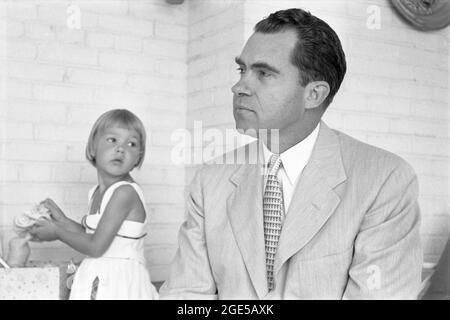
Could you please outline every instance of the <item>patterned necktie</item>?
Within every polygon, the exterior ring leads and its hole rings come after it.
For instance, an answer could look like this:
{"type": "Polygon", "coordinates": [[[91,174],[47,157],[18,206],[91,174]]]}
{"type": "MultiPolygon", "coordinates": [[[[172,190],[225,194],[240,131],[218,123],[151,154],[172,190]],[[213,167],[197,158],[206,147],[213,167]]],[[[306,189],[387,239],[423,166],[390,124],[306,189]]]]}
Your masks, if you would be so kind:
{"type": "Polygon", "coordinates": [[[266,258],[267,277],[269,292],[274,288],[274,276],[273,272],[274,264],[274,259],[280,237],[282,224],[281,223],[281,219],[284,209],[282,188],[281,181],[278,179],[277,174],[281,164],[281,158],[275,154],[271,157],[268,171],[267,180],[263,199],[264,231],[266,258]]]}

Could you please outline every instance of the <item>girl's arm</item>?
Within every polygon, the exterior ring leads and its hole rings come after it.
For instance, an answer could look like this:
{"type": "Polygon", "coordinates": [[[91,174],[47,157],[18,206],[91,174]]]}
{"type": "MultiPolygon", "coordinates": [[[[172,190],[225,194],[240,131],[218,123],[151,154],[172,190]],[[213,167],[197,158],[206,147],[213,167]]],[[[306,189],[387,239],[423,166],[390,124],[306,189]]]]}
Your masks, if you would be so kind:
{"type": "MultiPolygon", "coordinates": [[[[138,207],[141,202],[133,187],[127,185],[119,187],[115,190],[98,224],[97,228],[93,234],[88,234],[84,232],[77,232],[66,230],[57,223],[52,224],[51,222],[45,221],[41,223],[46,228],[54,229],[47,238],[51,240],[52,236],[57,239],[65,243],[74,249],[82,253],[92,257],[100,257],[109,247],[124,221],[132,210],[138,207]],[[54,226],[45,226],[45,224],[51,224],[54,226]]],[[[37,237],[42,240],[46,240],[41,237],[46,237],[44,229],[39,234],[39,226],[36,231],[37,237]]]]}
{"type": "Polygon", "coordinates": [[[68,231],[78,233],[82,232],[81,233],[85,232],[85,230],[83,226],[75,221],[68,218],[67,218],[62,222],[60,223],[61,227],[68,231]]]}

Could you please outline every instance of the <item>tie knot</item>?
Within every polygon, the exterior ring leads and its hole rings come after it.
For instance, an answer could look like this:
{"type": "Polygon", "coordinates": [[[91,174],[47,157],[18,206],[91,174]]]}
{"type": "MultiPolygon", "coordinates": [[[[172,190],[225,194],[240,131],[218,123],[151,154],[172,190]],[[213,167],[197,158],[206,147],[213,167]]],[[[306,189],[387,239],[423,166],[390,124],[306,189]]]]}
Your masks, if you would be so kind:
{"type": "Polygon", "coordinates": [[[277,175],[277,173],[280,167],[281,163],[281,157],[277,154],[273,154],[270,159],[269,167],[268,169],[268,173],[272,175],[277,175]]]}

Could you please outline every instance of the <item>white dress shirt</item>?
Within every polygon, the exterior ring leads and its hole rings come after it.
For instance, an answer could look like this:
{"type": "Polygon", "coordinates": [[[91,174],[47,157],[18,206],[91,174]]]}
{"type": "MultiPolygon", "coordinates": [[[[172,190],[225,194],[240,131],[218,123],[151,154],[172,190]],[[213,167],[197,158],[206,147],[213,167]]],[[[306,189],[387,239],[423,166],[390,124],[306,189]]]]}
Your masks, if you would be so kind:
{"type": "MultiPolygon", "coordinates": [[[[283,193],[283,198],[285,206],[284,214],[286,215],[292,198],[293,193],[297,185],[302,172],[309,160],[314,146],[317,139],[320,125],[320,122],[313,131],[303,140],[282,153],[280,155],[282,163],[278,172],[278,176],[281,180],[283,193]]],[[[264,185],[264,190],[266,185],[269,161],[273,153],[262,143],[263,154],[265,166],[264,185]]],[[[281,220],[284,221],[284,215],[281,220]]]]}

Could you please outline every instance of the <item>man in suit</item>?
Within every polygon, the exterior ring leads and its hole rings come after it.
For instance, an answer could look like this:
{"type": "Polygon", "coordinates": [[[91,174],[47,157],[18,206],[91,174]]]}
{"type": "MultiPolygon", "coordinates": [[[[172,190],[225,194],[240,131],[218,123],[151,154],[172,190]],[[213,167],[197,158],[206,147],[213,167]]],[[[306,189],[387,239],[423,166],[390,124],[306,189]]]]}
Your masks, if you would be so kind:
{"type": "Polygon", "coordinates": [[[179,232],[179,248],[170,269],[169,275],[160,292],[162,298],[197,299],[209,298],[230,299],[312,299],[415,298],[420,286],[422,255],[419,233],[418,183],[412,168],[398,156],[358,141],[340,132],[331,129],[320,120],[343,80],[346,69],[345,57],[338,36],[325,22],[299,8],[274,12],[255,26],[255,30],[236,59],[240,72],[240,79],[233,87],[233,111],[237,128],[246,131],[255,130],[258,140],[223,158],[228,160],[245,154],[244,161],[210,163],[202,166],[191,183],[187,206],[187,217],[179,232]],[[260,161],[249,161],[256,145],[260,161]],[[259,134],[267,128],[268,135],[259,134]]]}

